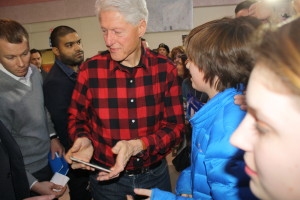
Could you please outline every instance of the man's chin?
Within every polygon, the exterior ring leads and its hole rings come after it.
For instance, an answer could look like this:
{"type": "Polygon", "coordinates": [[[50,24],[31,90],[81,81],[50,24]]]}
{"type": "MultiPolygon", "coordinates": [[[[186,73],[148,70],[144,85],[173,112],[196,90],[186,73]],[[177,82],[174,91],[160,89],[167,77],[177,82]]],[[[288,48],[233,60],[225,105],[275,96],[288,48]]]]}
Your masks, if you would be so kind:
{"type": "Polygon", "coordinates": [[[25,73],[26,72],[18,73],[13,74],[18,77],[25,77],[28,71],[25,73]]]}
{"type": "Polygon", "coordinates": [[[125,59],[124,56],[121,55],[116,53],[110,53],[111,57],[114,61],[120,62],[124,60],[125,59]]]}

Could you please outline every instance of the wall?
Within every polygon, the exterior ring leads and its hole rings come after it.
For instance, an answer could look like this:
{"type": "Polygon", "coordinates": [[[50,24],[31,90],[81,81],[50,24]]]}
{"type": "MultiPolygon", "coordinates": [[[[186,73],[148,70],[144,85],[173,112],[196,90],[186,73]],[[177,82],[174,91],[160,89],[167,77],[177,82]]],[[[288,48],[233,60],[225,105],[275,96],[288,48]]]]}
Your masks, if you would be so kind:
{"type": "MultiPolygon", "coordinates": [[[[96,17],[83,17],[79,18],[36,23],[23,24],[28,31],[30,36],[30,47],[38,49],[50,49],[49,42],[50,30],[60,25],[67,25],[73,27],[79,34],[82,39],[83,44],[85,52],[85,58],[87,58],[97,54],[98,51],[106,50],[106,48],[100,30],[98,21],[96,17]]],[[[226,6],[198,7],[193,9],[194,27],[199,25],[210,20],[215,19],[226,16],[233,16],[235,5],[228,5],[226,6]]],[[[170,49],[174,47],[182,44],[182,35],[186,34],[190,31],[176,31],[172,32],[147,33],[144,37],[149,44],[150,48],[155,48],[162,42],[168,45],[170,49]]]]}

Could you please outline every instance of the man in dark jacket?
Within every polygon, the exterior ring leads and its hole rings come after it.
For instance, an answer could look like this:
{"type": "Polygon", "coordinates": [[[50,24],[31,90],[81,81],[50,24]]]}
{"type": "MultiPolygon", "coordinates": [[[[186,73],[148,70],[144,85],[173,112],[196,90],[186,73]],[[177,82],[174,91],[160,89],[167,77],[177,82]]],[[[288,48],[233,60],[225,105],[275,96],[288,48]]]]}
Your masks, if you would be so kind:
{"type": "Polygon", "coordinates": [[[20,200],[30,196],[30,191],[28,181],[26,175],[23,159],[23,157],[18,145],[12,136],[0,120],[0,164],[1,162],[0,169],[0,189],[1,199],[6,200],[20,200]]]}
{"type": "MultiPolygon", "coordinates": [[[[55,63],[49,72],[44,82],[43,88],[44,92],[45,104],[51,116],[54,126],[56,132],[59,137],[60,141],[67,151],[69,149],[71,144],[68,138],[68,108],[70,104],[72,94],[75,84],[77,75],[77,71],[84,58],[84,55],[81,43],[81,39],[73,28],[66,26],[57,26],[52,32],[50,38],[51,40],[52,50],[55,55],[55,63]]],[[[88,172],[81,170],[73,170],[70,168],[68,175],[70,179],[68,183],[70,192],[70,196],[72,200],[87,200],[91,199],[90,193],[87,189],[88,185],[88,172]]]]}

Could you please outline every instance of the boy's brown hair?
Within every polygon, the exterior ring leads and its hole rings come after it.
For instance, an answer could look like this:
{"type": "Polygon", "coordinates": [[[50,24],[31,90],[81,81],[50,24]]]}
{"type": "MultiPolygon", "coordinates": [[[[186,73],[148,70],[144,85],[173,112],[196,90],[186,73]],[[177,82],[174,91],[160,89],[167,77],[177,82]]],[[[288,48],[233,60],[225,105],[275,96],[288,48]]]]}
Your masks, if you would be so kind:
{"type": "Polygon", "coordinates": [[[185,41],[186,52],[189,60],[198,66],[204,73],[204,81],[209,82],[210,86],[215,88],[217,91],[221,92],[228,88],[234,87],[239,88],[241,84],[247,85],[251,70],[254,66],[254,60],[250,52],[250,39],[253,33],[260,25],[260,21],[252,17],[242,17],[238,18],[224,18],[208,22],[195,28],[190,32],[185,41]],[[219,80],[213,86],[215,77],[219,80]]]}

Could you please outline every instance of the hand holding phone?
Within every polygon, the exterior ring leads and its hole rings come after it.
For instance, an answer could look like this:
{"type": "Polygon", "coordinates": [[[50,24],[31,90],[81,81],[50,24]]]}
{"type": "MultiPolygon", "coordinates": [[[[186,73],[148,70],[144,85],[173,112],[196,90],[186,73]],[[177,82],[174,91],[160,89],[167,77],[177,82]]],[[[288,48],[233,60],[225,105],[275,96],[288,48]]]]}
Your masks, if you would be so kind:
{"type": "Polygon", "coordinates": [[[109,169],[104,168],[97,165],[86,162],[74,157],[70,157],[71,160],[77,162],[81,163],[96,169],[107,172],[111,172],[111,170],[109,169]]]}

